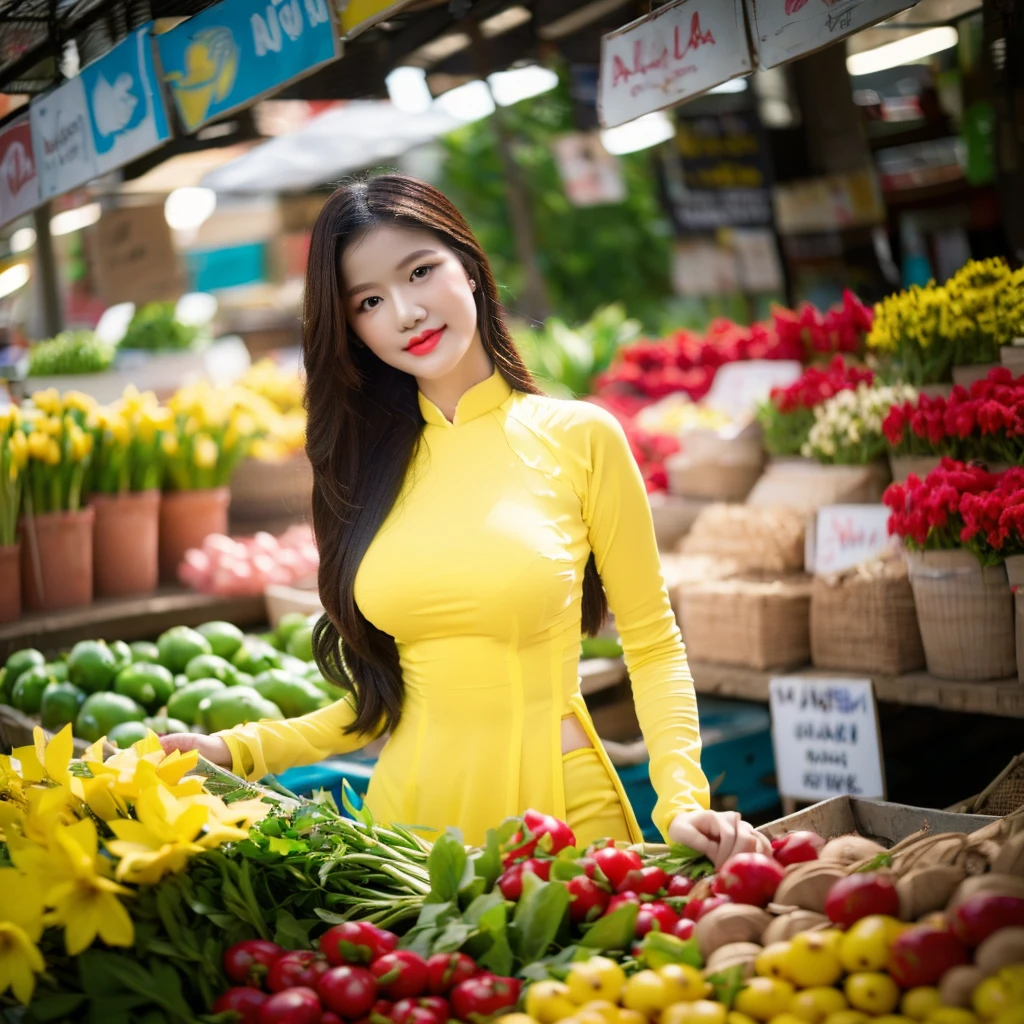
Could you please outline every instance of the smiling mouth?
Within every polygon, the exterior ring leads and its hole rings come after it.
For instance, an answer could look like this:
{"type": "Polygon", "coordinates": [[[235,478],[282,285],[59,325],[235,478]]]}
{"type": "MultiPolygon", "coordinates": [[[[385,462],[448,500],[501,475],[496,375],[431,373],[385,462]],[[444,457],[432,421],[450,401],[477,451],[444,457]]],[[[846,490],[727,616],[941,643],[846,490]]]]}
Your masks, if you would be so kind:
{"type": "Polygon", "coordinates": [[[442,327],[434,330],[424,332],[411,340],[404,350],[411,354],[416,355],[425,355],[435,349],[446,327],[442,327]]]}

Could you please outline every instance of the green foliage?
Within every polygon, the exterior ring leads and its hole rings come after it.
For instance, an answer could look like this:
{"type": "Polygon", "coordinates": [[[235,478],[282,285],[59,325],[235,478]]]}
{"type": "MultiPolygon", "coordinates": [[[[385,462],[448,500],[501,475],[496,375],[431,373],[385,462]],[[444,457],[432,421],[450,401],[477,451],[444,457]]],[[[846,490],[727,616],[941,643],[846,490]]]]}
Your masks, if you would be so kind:
{"type": "Polygon", "coordinates": [[[180,351],[192,348],[198,334],[197,328],[179,322],[175,317],[175,304],[171,302],[154,302],[144,306],[136,312],[120,345],[124,349],[155,351],[180,351]]]}
{"type": "MultiPolygon", "coordinates": [[[[620,157],[628,194],[623,203],[584,208],[573,206],[568,200],[550,147],[553,138],[574,130],[571,101],[565,78],[557,89],[503,110],[507,126],[514,138],[514,154],[529,191],[540,270],[547,284],[554,312],[568,322],[580,322],[611,299],[622,299],[631,315],[657,320],[665,300],[670,296],[671,230],[661,211],[648,155],[643,152],[620,157]]],[[[443,140],[447,158],[440,186],[468,219],[490,259],[506,306],[514,313],[524,285],[524,273],[516,255],[507,202],[508,185],[496,141],[493,119],[488,118],[458,129],[443,140]]]]}
{"type": "Polygon", "coordinates": [[[39,342],[31,347],[29,355],[28,377],[38,377],[92,373],[104,371],[112,364],[115,349],[97,340],[92,330],[70,330],[61,333],[51,339],[39,342]]]}

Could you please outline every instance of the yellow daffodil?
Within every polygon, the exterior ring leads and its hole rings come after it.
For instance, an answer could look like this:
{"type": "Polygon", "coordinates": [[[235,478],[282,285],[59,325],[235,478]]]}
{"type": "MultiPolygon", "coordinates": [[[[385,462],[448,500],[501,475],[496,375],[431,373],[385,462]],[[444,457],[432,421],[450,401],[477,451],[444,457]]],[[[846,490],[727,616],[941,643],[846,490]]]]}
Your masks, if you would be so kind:
{"type": "Polygon", "coordinates": [[[13,749],[13,757],[19,760],[21,765],[21,776],[25,781],[36,782],[47,779],[67,789],[69,774],[69,765],[74,753],[72,726],[68,723],[48,743],[42,727],[36,726],[33,730],[33,745],[13,749]]]}
{"type": "Polygon", "coordinates": [[[20,872],[13,868],[0,868],[0,890],[3,894],[3,905],[0,909],[0,996],[9,988],[22,1004],[28,1004],[34,991],[35,975],[45,970],[45,963],[36,945],[42,933],[44,904],[40,895],[20,872]]]}
{"type": "Polygon", "coordinates": [[[211,436],[200,432],[194,439],[194,461],[196,466],[202,469],[211,469],[216,466],[220,448],[211,436]]]}

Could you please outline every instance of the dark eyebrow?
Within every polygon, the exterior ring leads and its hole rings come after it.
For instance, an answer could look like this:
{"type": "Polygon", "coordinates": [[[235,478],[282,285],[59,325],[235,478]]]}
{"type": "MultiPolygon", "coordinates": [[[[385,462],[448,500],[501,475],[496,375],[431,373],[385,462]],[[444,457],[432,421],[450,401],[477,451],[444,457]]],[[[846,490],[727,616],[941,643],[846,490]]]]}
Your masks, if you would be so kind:
{"type": "MultiPolygon", "coordinates": [[[[395,269],[400,270],[416,260],[428,255],[436,255],[437,250],[429,249],[423,249],[412,252],[399,262],[395,269]]],[[[372,283],[367,283],[354,286],[346,290],[346,297],[349,297],[359,292],[372,289],[377,286],[372,283]]]]}

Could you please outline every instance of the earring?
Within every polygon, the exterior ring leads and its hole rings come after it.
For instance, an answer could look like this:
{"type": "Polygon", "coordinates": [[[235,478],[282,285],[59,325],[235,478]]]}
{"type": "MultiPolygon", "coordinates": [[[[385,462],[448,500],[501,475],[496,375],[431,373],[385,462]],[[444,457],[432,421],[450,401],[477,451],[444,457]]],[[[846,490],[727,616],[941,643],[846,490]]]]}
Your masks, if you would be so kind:
{"type": "Polygon", "coordinates": [[[477,286],[475,279],[469,279],[469,284],[471,288],[471,290],[475,291],[477,286]]]}

